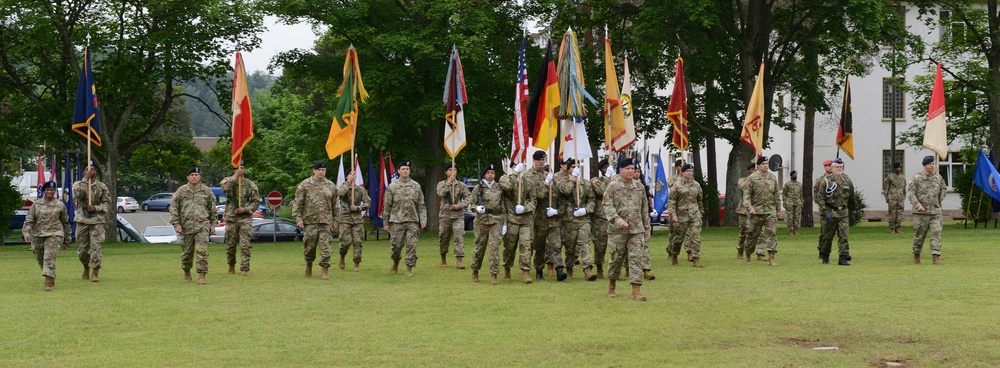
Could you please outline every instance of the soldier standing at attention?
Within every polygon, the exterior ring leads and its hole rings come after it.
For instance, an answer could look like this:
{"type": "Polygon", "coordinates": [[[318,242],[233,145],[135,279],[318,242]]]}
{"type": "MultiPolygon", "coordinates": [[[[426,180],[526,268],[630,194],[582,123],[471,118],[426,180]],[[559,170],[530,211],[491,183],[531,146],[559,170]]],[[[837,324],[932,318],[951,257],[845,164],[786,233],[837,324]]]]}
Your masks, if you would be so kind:
{"type": "Polygon", "coordinates": [[[453,242],[456,261],[456,268],[461,269],[466,268],[462,262],[464,255],[464,233],[465,229],[464,210],[469,204],[469,192],[465,184],[456,180],[457,168],[451,163],[446,163],[445,168],[447,179],[439,182],[436,187],[436,191],[439,202],[439,249],[442,268],[447,267],[446,258],[448,251],[448,245],[453,242]]]}
{"type": "Polygon", "coordinates": [[[640,292],[640,288],[643,282],[642,273],[642,243],[649,240],[651,230],[649,212],[649,205],[643,185],[634,179],[635,165],[632,159],[625,158],[619,161],[620,180],[615,180],[610,183],[605,194],[603,206],[610,223],[608,231],[610,252],[608,297],[616,298],[616,284],[624,266],[629,269],[629,281],[632,287],[632,299],[638,301],[644,301],[648,300],[640,292]]]}
{"type": "MultiPolygon", "coordinates": [[[[747,195],[742,199],[743,203],[749,214],[749,227],[746,242],[745,254],[750,252],[750,244],[759,244],[758,240],[762,240],[768,252],[768,264],[772,266],[780,265],[774,261],[777,250],[776,231],[776,214],[780,204],[780,194],[775,176],[768,171],[768,162],[766,156],[762,156],[757,159],[757,170],[748,178],[747,195]]],[[[744,261],[750,265],[750,260],[748,256],[744,261]]]]}
{"type": "Polygon", "coordinates": [[[790,235],[798,235],[797,230],[799,227],[801,216],[801,210],[803,205],[802,190],[802,186],[801,182],[797,181],[797,172],[793,170],[790,174],[790,181],[783,186],[782,193],[783,205],[785,209],[785,221],[789,231],[790,235]]]}
{"type": "Polygon", "coordinates": [[[910,183],[908,194],[909,201],[914,210],[914,228],[915,234],[913,242],[914,264],[920,264],[920,257],[926,237],[930,231],[930,247],[934,265],[939,265],[941,256],[941,240],[942,222],[941,205],[946,193],[947,186],[942,177],[936,173],[938,169],[932,156],[926,156],[922,162],[924,170],[916,174],[910,183]]]}
{"type": "Polygon", "coordinates": [[[893,172],[886,176],[883,182],[882,193],[886,200],[888,207],[888,223],[890,227],[890,233],[901,233],[899,229],[902,219],[902,213],[904,209],[904,202],[906,198],[906,180],[904,176],[901,172],[902,170],[900,161],[893,164],[893,172]]]}
{"type": "Polygon", "coordinates": [[[174,226],[182,246],[181,263],[184,274],[183,282],[191,282],[190,270],[192,266],[195,252],[197,254],[197,263],[196,270],[199,275],[198,284],[207,284],[205,278],[208,271],[208,249],[207,244],[209,235],[215,233],[215,225],[217,214],[215,205],[216,199],[210,188],[200,183],[200,167],[194,167],[188,170],[187,178],[188,182],[176,190],[169,205],[170,223],[174,226]]]}
{"type": "Polygon", "coordinates": [[[533,282],[530,275],[534,235],[535,212],[537,205],[538,190],[541,186],[541,178],[537,174],[544,164],[545,156],[545,151],[536,151],[533,155],[533,168],[525,170],[524,164],[517,164],[514,169],[515,175],[506,175],[500,179],[500,186],[511,202],[507,212],[507,223],[508,229],[505,235],[505,244],[506,248],[504,254],[505,280],[509,280],[509,270],[513,265],[513,249],[518,249],[519,255],[519,267],[522,272],[522,283],[529,284],[533,282]]]}
{"type": "Polygon", "coordinates": [[[325,280],[329,278],[328,271],[332,254],[332,233],[335,227],[337,190],[336,185],[325,177],[326,171],[326,161],[320,160],[313,163],[313,175],[299,183],[296,190],[292,214],[298,226],[305,229],[304,242],[304,259],[306,263],[305,277],[312,277],[312,266],[316,258],[317,246],[320,252],[320,259],[319,264],[322,269],[321,279],[325,280]]]}
{"type": "MultiPolygon", "coordinates": [[[[679,248],[683,242],[684,233],[679,233],[679,229],[671,222],[668,226],[668,244],[666,249],[668,254],[668,258],[671,262],[672,265],[678,265],[679,248]]],[[[673,187],[677,182],[681,176],[681,168],[683,167],[684,163],[682,159],[677,159],[674,163],[675,173],[668,179],[666,184],[669,192],[673,192],[673,187]]],[[[686,248],[687,254],[687,258],[689,262],[692,261],[691,250],[686,248]]]]}
{"type": "MultiPolygon", "coordinates": [[[[499,184],[495,182],[496,173],[495,166],[491,164],[486,166],[480,177],[481,179],[477,186],[473,189],[471,203],[475,205],[476,217],[474,221],[475,247],[472,266],[472,282],[479,282],[479,271],[481,267],[487,246],[489,247],[489,255],[491,284],[496,286],[500,263],[500,245],[504,220],[503,192],[499,184]]],[[[509,269],[507,275],[509,280],[509,269]]]]}
{"type": "Polygon", "coordinates": [[[240,249],[241,259],[240,268],[242,276],[247,276],[250,268],[252,246],[251,244],[253,212],[255,212],[260,202],[260,195],[256,184],[244,176],[245,169],[241,160],[239,168],[234,168],[233,175],[223,179],[220,185],[222,191],[226,193],[228,200],[225,206],[225,213],[226,229],[225,238],[227,259],[229,267],[228,274],[235,274],[236,250],[238,244],[240,249]],[[242,189],[239,183],[242,182],[242,189]]]}
{"type": "Polygon", "coordinates": [[[397,273],[403,246],[406,245],[406,276],[413,276],[412,269],[416,264],[417,257],[416,248],[420,230],[426,228],[427,214],[421,185],[410,179],[411,167],[410,161],[403,161],[396,170],[400,178],[387,187],[384,199],[383,212],[385,224],[385,230],[390,232],[391,242],[391,258],[394,264],[390,270],[392,274],[397,273]]]}
{"type": "Polygon", "coordinates": [[[671,200],[667,202],[670,209],[672,224],[676,224],[679,238],[676,249],[672,249],[675,253],[679,251],[679,242],[684,242],[686,248],[690,249],[694,268],[702,268],[700,250],[701,240],[700,235],[702,227],[702,218],[705,212],[702,190],[700,184],[693,179],[693,165],[687,164],[682,167],[680,180],[675,181],[671,191],[671,200]]]}
{"type": "Polygon", "coordinates": [[[591,222],[590,215],[594,210],[594,194],[591,182],[587,180],[581,180],[581,171],[574,159],[569,159],[566,167],[569,171],[568,177],[558,184],[560,193],[564,193],[563,208],[564,215],[561,232],[563,242],[566,247],[566,269],[567,277],[572,277],[574,265],[579,257],[584,272],[584,280],[593,281],[598,277],[593,272],[593,258],[590,251],[591,235],[591,222]]]}
{"type": "Polygon", "coordinates": [[[843,173],[844,168],[843,161],[837,157],[831,164],[832,174],[819,179],[816,183],[820,185],[820,196],[815,198],[819,211],[824,222],[819,240],[819,251],[823,264],[828,264],[831,251],[833,237],[835,232],[838,238],[839,259],[837,265],[848,266],[851,259],[848,240],[849,232],[849,209],[855,201],[853,184],[849,177],[843,173]]]}
{"type": "Polygon", "coordinates": [[[22,231],[24,240],[31,243],[33,252],[45,278],[43,291],[51,291],[54,286],[57,255],[60,245],[68,246],[71,234],[67,208],[63,203],[55,198],[57,185],[53,180],[42,184],[44,198],[36,202],[31,206],[26,216],[22,231]]]}
{"type": "Polygon", "coordinates": [[[371,200],[366,189],[356,184],[356,178],[357,172],[352,170],[347,176],[345,182],[337,188],[340,208],[338,215],[338,221],[340,226],[339,239],[340,243],[339,250],[340,257],[338,265],[339,269],[345,269],[345,257],[353,245],[354,272],[360,272],[359,266],[362,259],[362,240],[364,236],[364,214],[371,204],[371,200]]]}
{"type": "Polygon", "coordinates": [[[590,179],[595,197],[594,206],[595,210],[592,215],[592,225],[594,248],[594,263],[596,266],[596,276],[599,280],[604,278],[604,265],[607,248],[608,230],[608,222],[606,213],[603,210],[603,197],[614,171],[610,166],[607,158],[598,161],[598,169],[601,176],[590,179]]]}
{"type": "MultiPolygon", "coordinates": [[[[756,164],[752,162],[746,166],[746,175],[740,178],[738,182],[738,186],[741,196],[736,211],[738,216],[739,234],[737,249],[738,253],[738,260],[744,260],[744,250],[746,250],[745,254],[748,264],[753,248],[759,246],[760,242],[758,241],[751,242],[747,240],[747,234],[749,227],[749,216],[741,198],[747,197],[747,188],[749,177],[756,169],[756,164]]],[[[673,259],[673,264],[677,264],[676,259],[673,259]]],[[[759,258],[762,258],[762,254],[758,252],[759,258]]]]}
{"type": "Polygon", "coordinates": [[[549,172],[548,166],[544,165],[542,169],[543,184],[538,189],[538,201],[541,206],[546,206],[544,211],[536,210],[534,237],[533,245],[534,255],[534,264],[536,271],[536,279],[543,280],[543,268],[547,264],[550,272],[554,272],[558,281],[566,280],[567,276],[564,270],[565,266],[561,252],[561,223],[558,210],[559,206],[559,196],[553,174],[549,172]]]}
{"type": "Polygon", "coordinates": [[[92,161],[85,169],[83,179],[72,184],[73,192],[77,203],[76,212],[78,257],[84,268],[81,278],[85,280],[89,279],[93,282],[99,282],[99,270],[102,264],[102,245],[106,238],[105,230],[106,216],[111,210],[110,192],[105,184],[96,179],[96,169],[92,161]]]}
{"type": "MultiPolygon", "coordinates": [[[[824,170],[824,174],[814,181],[813,190],[814,191],[813,196],[814,203],[820,208],[824,208],[823,202],[826,195],[825,191],[827,178],[831,176],[833,171],[832,165],[834,161],[829,159],[823,162],[824,170]]],[[[833,225],[831,223],[822,218],[822,212],[820,212],[821,217],[820,222],[820,236],[817,248],[819,255],[818,259],[823,260],[824,239],[822,235],[831,233],[831,229],[827,229],[833,225]]]]}

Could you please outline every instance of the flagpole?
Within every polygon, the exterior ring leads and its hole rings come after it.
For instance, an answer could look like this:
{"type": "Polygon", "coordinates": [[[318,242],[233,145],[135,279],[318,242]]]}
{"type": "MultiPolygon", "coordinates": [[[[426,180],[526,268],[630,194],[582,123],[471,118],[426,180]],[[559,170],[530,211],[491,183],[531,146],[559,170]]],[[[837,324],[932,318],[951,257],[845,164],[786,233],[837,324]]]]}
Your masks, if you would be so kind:
{"type": "MultiPolygon", "coordinates": [[[[87,138],[87,152],[88,158],[87,160],[88,166],[92,165],[91,156],[91,134],[90,121],[88,121],[87,126],[88,135],[87,138]]],[[[88,189],[88,207],[92,205],[92,191],[93,175],[87,179],[88,184],[87,187],[88,189]]]]}
{"type": "MultiPolygon", "coordinates": [[[[576,141],[580,138],[577,134],[577,124],[575,120],[572,120],[574,141],[573,146],[574,156],[577,162],[578,168],[580,167],[579,158],[577,150],[576,141]]],[[[580,204],[580,177],[578,174],[575,189],[575,195],[576,203],[579,208],[580,204]]]]}

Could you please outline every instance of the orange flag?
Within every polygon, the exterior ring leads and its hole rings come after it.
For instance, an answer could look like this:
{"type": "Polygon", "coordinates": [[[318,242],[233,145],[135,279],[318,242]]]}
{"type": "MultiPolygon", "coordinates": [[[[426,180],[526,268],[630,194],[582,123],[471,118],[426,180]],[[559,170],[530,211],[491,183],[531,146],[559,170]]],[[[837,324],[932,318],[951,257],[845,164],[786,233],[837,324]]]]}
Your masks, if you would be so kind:
{"type": "Polygon", "coordinates": [[[233,80],[232,113],[232,152],[231,163],[234,168],[239,167],[242,159],[242,154],[245,147],[254,137],[254,132],[251,109],[248,92],[245,69],[241,54],[236,52],[235,70],[233,80]]]}
{"type": "Polygon", "coordinates": [[[764,120],[765,106],[764,108],[763,82],[764,62],[761,65],[756,83],[747,110],[744,124],[741,135],[741,141],[753,148],[759,158],[762,154],[764,120]]]}

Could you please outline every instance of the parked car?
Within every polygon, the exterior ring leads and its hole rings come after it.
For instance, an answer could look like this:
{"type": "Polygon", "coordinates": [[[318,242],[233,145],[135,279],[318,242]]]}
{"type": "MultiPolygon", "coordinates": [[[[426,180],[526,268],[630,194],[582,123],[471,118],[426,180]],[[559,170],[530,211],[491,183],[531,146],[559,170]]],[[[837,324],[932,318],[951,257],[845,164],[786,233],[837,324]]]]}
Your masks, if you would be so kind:
{"type": "MultiPolygon", "coordinates": [[[[116,215],[116,221],[117,231],[115,239],[108,238],[108,241],[114,241],[126,243],[148,243],[150,242],[125,219],[119,215],[116,215]]],[[[19,234],[24,223],[28,210],[17,210],[5,232],[5,236],[10,234],[16,230],[19,234]]],[[[25,244],[21,238],[15,241],[7,241],[6,244],[25,244]]]]}
{"type": "MultiPolygon", "coordinates": [[[[291,220],[282,218],[278,218],[276,224],[274,219],[268,219],[254,218],[252,224],[252,230],[251,241],[256,242],[270,242],[276,237],[278,241],[301,241],[304,235],[304,229],[300,228],[291,220]],[[277,226],[277,231],[274,230],[277,226]]],[[[226,230],[225,223],[220,223],[220,226],[215,228],[215,235],[210,236],[209,241],[213,243],[224,243],[226,230]]],[[[339,237],[339,233],[334,230],[333,235],[334,238],[339,237]]]]}
{"type": "Polygon", "coordinates": [[[174,193],[166,192],[164,193],[159,193],[152,196],[144,202],[143,200],[141,207],[143,211],[154,211],[152,210],[160,211],[160,210],[164,211],[168,210],[171,201],[174,193]]]}
{"type": "Polygon", "coordinates": [[[122,213],[126,211],[132,212],[136,212],[138,210],[139,206],[138,202],[135,198],[131,197],[117,197],[117,212],[122,213]]]}
{"type": "Polygon", "coordinates": [[[172,226],[148,226],[142,235],[151,243],[174,243],[174,244],[178,243],[178,235],[172,226]]]}

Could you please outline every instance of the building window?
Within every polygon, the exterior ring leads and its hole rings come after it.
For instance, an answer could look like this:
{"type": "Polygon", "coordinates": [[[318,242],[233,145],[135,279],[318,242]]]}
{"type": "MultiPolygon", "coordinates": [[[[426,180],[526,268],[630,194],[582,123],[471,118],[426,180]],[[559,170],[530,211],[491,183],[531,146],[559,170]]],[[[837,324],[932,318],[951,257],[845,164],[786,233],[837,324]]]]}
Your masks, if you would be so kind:
{"type": "Polygon", "coordinates": [[[939,11],[940,35],[941,41],[949,41],[954,44],[967,44],[970,42],[974,41],[974,34],[969,30],[968,26],[961,17],[956,16],[947,10],[939,11]]]}
{"type": "Polygon", "coordinates": [[[883,78],[882,109],[883,120],[891,120],[894,116],[898,120],[905,120],[905,95],[903,90],[904,78],[896,78],[896,83],[892,83],[893,78],[883,78]]]}
{"type": "Polygon", "coordinates": [[[965,163],[958,152],[949,152],[945,160],[939,160],[939,173],[950,188],[954,188],[954,182],[958,176],[961,176],[965,171],[965,163]]]}
{"type": "MultiPolygon", "coordinates": [[[[892,171],[892,162],[890,159],[892,150],[883,150],[882,161],[883,159],[883,177],[888,176],[892,171]]],[[[904,162],[904,150],[900,149],[895,149],[895,162],[902,163],[904,162]]],[[[903,173],[905,177],[905,164],[903,169],[903,173]]]]}

